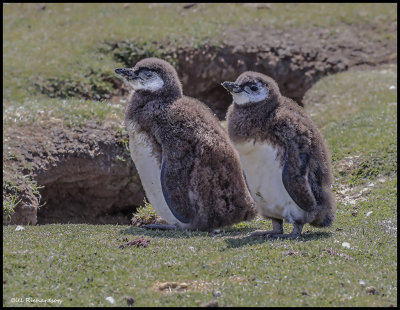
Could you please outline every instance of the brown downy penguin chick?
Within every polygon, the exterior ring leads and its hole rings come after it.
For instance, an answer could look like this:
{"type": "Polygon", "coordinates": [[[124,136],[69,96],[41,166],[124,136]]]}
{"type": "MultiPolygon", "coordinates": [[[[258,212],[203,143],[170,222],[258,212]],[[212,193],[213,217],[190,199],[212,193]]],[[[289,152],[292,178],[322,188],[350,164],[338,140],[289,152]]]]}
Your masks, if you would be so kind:
{"type": "Polygon", "coordinates": [[[252,233],[253,236],[267,235],[272,237],[295,238],[299,237],[304,224],[308,223],[317,227],[330,226],[334,219],[335,207],[335,201],[331,186],[333,178],[332,174],[330,153],[319,130],[302,108],[290,99],[281,95],[277,84],[273,79],[260,73],[247,71],[240,75],[235,83],[227,82],[221,83],[233,96],[233,104],[229,107],[227,115],[229,137],[239,152],[242,164],[252,196],[256,202],[257,209],[264,217],[272,219],[273,231],[257,231],[252,233]],[[290,234],[283,234],[283,219],[295,226],[290,234]]]}
{"type": "Polygon", "coordinates": [[[238,154],[231,144],[227,134],[209,108],[199,101],[189,97],[183,96],[181,84],[174,68],[168,62],[155,58],[140,60],[133,69],[115,69],[116,73],[122,75],[132,86],[134,90],[125,112],[125,122],[129,132],[131,156],[136,166],[148,199],[156,211],[170,225],[147,225],[147,228],[166,229],[195,229],[207,231],[251,219],[257,214],[253,200],[245,182],[238,154]]]}

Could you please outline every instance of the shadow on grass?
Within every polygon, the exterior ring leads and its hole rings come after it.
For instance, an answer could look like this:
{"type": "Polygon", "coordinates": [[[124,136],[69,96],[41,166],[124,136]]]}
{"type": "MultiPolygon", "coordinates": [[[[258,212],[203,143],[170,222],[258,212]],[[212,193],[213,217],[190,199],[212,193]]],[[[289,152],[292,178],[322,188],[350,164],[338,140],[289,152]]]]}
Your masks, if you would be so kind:
{"type": "Polygon", "coordinates": [[[267,242],[274,242],[278,241],[282,242],[305,242],[327,238],[331,237],[332,233],[330,232],[313,232],[309,233],[302,234],[298,239],[291,240],[285,239],[279,239],[267,237],[256,237],[246,236],[242,238],[229,238],[225,240],[228,248],[239,248],[245,246],[256,244],[261,244],[267,242]]]}
{"type": "Polygon", "coordinates": [[[182,238],[201,237],[199,236],[205,237],[209,237],[213,238],[218,237],[234,236],[247,234],[254,230],[254,229],[246,227],[244,228],[227,228],[226,230],[222,229],[218,232],[206,232],[194,230],[195,231],[185,230],[149,230],[144,228],[132,226],[126,229],[122,229],[120,232],[121,234],[136,235],[145,235],[149,237],[168,238],[182,238]]]}
{"type": "Polygon", "coordinates": [[[120,232],[121,234],[136,235],[145,235],[149,237],[166,238],[188,238],[202,236],[212,236],[213,234],[211,233],[198,231],[180,230],[151,230],[139,227],[133,227],[133,226],[126,229],[122,229],[120,232]]]}

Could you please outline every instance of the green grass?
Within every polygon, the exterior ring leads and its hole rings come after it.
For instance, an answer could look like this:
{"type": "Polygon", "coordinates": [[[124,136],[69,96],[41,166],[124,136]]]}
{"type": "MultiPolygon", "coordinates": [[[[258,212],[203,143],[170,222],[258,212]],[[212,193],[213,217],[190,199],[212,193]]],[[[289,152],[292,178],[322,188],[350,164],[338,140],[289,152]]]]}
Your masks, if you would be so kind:
{"type": "Polygon", "coordinates": [[[28,126],[41,121],[46,121],[50,120],[54,122],[61,122],[65,125],[71,127],[76,127],[82,125],[89,120],[96,120],[101,122],[106,120],[116,124],[120,124],[123,118],[125,106],[120,103],[115,103],[103,100],[99,101],[86,100],[71,98],[67,99],[43,98],[39,98],[25,101],[19,106],[9,105],[7,106],[3,105],[3,125],[10,127],[28,126]]]}
{"type": "Polygon", "coordinates": [[[379,176],[392,175],[397,172],[397,78],[396,65],[387,69],[368,71],[360,71],[341,73],[324,78],[311,89],[306,96],[312,98],[307,106],[311,116],[322,130],[330,148],[334,165],[340,167],[351,159],[355,164],[345,170],[335,169],[335,177],[342,182],[353,184],[364,183],[379,176]]]}
{"type": "MultiPolygon", "coordinates": [[[[5,223],[8,223],[15,211],[15,209],[17,206],[21,201],[15,194],[13,195],[12,193],[3,194],[3,225],[5,221],[5,223]]],[[[5,187],[4,184],[3,182],[3,187],[5,187]]]]}
{"type": "MultiPolygon", "coordinates": [[[[113,297],[117,306],[127,305],[126,298],[134,297],[136,306],[198,306],[217,299],[219,306],[397,306],[397,103],[397,92],[388,88],[397,84],[396,66],[385,71],[348,72],[326,77],[309,91],[307,110],[321,129],[332,153],[335,178],[334,188],[338,201],[337,218],[332,227],[323,230],[306,226],[300,240],[271,240],[260,238],[250,238],[247,234],[256,229],[269,229],[271,224],[259,218],[249,223],[241,223],[216,234],[183,231],[179,232],[147,231],[138,227],[103,225],[61,225],[27,226],[21,231],[15,231],[15,226],[3,227],[3,275],[3,306],[34,305],[24,302],[17,304],[11,302],[11,298],[22,297],[61,299],[63,306],[108,306],[107,297],[113,297]],[[171,281],[188,284],[186,290],[159,291],[158,284],[171,281]],[[137,237],[143,237],[150,240],[148,247],[118,247],[137,237]],[[374,286],[378,294],[367,294],[366,287],[374,286]],[[343,242],[349,242],[350,248],[343,246],[343,242]]],[[[285,224],[285,231],[291,229],[290,225],[285,224]]]]}

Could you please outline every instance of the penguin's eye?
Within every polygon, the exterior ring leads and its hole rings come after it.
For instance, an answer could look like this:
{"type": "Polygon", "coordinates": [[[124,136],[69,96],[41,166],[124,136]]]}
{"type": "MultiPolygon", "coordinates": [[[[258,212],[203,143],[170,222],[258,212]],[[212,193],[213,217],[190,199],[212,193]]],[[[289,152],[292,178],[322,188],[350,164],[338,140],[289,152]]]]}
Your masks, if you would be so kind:
{"type": "Polygon", "coordinates": [[[142,79],[152,79],[154,77],[154,73],[151,71],[143,70],[139,72],[139,76],[140,75],[142,79]]]}
{"type": "Polygon", "coordinates": [[[250,86],[250,89],[253,91],[257,91],[258,89],[258,87],[253,85],[254,86],[250,86]]]}

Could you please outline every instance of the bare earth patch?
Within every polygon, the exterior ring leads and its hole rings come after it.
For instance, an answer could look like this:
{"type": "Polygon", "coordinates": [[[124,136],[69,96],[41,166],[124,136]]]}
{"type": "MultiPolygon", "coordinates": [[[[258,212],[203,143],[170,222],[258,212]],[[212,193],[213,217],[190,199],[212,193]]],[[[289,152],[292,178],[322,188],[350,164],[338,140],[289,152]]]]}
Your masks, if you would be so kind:
{"type": "Polygon", "coordinates": [[[223,285],[226,280],[230,282],[249,282],[246,278],[238,276],[231,276],[227,279],[219,279],[214,281],[194,280],[190,280],[183,282],[155,282],[150,288],[150,290],[157,291],[165,293],[184,292],[191,291],[209,291],[221,285],[223,285]]]}

